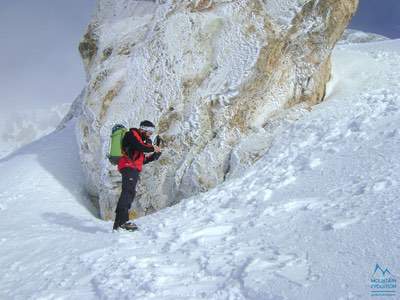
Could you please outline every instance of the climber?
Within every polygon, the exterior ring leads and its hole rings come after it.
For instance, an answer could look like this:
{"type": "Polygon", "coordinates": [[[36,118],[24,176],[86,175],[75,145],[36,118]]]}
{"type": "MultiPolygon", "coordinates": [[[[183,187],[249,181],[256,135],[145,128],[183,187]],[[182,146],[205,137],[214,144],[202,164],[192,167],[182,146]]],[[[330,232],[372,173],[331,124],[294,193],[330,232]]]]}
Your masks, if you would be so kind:
{"type": "Polygon", "coordinates": [[[121,228],[126,230],[133,231],[137,229],[137,225],[129,221],[129,210],[134,199],[136,191],[136,185],[139,178],[139,174],[142,170],[142,165],[156,160],[160,157],[161,153],[160,147],[157,145],[152,145],[152,142],[150,138],[156,128],[153,123],[147,120],[145,120],[140,123],[140,128],[131,128],[123,137],[122,142],[123,156],[119,159],[118,166],[118,170],[122,176],[122,190],[116,209],[116,215],[113,230],[117,230],[121,228]],[[148,156],[143,153],[150,153],[154,152],[148,156]]]}

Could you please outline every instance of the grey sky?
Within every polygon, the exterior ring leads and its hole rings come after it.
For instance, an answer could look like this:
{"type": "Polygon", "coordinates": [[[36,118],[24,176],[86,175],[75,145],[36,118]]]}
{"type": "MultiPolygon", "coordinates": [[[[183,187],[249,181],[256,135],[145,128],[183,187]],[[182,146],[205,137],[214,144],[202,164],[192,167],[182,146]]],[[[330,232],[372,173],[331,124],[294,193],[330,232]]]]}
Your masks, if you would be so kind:
{"type": "MultiPolygon", "coordinates": [[[[95,5],[95,0],[0,0],[0,91],[0,105],[12,105],[16,110],[20,107],[47,107],[53,103],[71,102],[84,86],[85,76],[77,48],[80,39],[84,33],[95,5]]],[[[360,0],[360,7],[350,26],[351,28],[383,34],[393,38],[400,38],[400,0],[360,0]]]]}
{"type": "Polygon", "coordinates": [[[71,102],[83,87],[85,78],[78,51],[78,42],[83,35],[95,5],[95,0],[0,0],[0,84],[1,92],[0,101],[1,105],[10,104],[16,108],[25,107],[48,107],[50,103],[58,103],[71,102]]]}

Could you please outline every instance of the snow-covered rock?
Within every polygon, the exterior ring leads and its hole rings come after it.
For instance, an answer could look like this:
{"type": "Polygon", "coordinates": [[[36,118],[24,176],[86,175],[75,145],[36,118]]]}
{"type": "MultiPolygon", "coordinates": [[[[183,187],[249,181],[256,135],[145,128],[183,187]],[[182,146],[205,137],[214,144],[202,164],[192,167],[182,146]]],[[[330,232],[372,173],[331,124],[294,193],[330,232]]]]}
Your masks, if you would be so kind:
{"type": "MultiPolygon", "coordinates": [[[[98,8],[79,47],[85,64],[88,80],[81,116],[77,125],[78,140],[89,192],[99,197],[101,217],[111,219],[119,192],[119,175],[106,158],[111,128],[117,122],[133,128],[143,119],[153,120],[157,124],[158,132],[165,141],[162,158],[145,169],[137,195],[141,207],[136,207],[140,215],[172,204],[183,198],[214,187],[225,179],[230,169],[240,170],[240,161],[248,159],[243,155],[249,143],[257,143],[257,136],[270,119],[281,110],[304,101],[312,105],[321,101],[325,93],[325,86],[330,75],[330,51],[342,34],[357,6],[358,0],[175,0],[151,2],[151,1],[98,1],[98,8]],[[230,167],[239,163],[239,168],[230,167]]],[[[267,147],[268,142],[257,147],[267,147]]]]}

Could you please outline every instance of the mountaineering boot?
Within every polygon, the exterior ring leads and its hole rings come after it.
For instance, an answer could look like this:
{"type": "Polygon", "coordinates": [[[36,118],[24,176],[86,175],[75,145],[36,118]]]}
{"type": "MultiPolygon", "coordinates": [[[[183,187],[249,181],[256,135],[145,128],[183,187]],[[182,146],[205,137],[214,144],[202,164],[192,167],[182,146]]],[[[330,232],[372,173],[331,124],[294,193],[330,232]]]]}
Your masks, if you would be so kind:
{"type": "Polygon", "coordinates": [[[115,221],[113,225],[113,230],[118,230],[119,229],[119,225],[117,221],[115,221]]]}
{"type": "Polygon", "coordinates": [[[119,227],[123,229],[124,229],[128,231],[134,231],[138,229],[137,225],[135,223],[131,222],[127,222],[125,223],[119,227]]]}

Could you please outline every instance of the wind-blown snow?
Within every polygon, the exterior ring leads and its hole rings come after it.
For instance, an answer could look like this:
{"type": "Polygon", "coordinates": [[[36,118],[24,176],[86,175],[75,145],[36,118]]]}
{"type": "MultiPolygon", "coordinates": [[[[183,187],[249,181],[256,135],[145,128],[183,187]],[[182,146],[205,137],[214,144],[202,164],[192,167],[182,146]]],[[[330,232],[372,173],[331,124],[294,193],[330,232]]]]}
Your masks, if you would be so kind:
{"type": "Polygon", "coordinates": [[[373,42],[389,40],[390,39],[386,37],[378,34],[359,31],[358,30],[346,29],[342,37],[338,42],[338,45],[345,44],[360,43],[373,42]]]}
{"type": "Polygon", "coordinates": [[[134,233],[111,233],[112,223],[99,220],[94,215],[83,194],[81,172],[71,123],[64,129],[25,147],[6,159],[0,160],[0,268],[0,298],[12,299],[272,299],[366,299],[370,297],[369,282],[377,262],[387,267],[394,276],[399,275],[398,255],[400,248],[400,210],[398,202],[400,175],[400,160],[398,154],[400,147],[400,40],[337,47],[333,54],[333,74],[326,100],[298,119],[283,123],[273,137],[272,146],[254,166],[243,172],[241,177],[227,181],[206,193],[185,200],[174,206],[137,220],[140,230],[134,233]]]}

